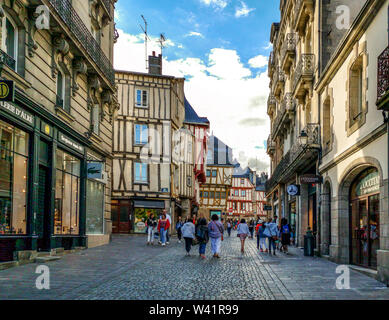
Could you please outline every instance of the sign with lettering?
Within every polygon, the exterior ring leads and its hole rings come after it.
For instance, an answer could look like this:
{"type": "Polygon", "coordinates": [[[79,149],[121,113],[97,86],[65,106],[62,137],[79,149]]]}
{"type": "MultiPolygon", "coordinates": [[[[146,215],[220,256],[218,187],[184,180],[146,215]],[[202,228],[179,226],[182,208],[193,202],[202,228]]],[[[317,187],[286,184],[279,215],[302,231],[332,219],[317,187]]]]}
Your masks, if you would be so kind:
{"type": "Polygon", "coordinates": [[[19,119],[29,124],[30,125],[34,125],[34,116],[20,107],[12,103],[10,103],[6,101],[0,101],[0,109],[4,110],[9,113],[13,115],[19,119]]]}
{"type": "Polygon", "coordinates": [[[317,175],[311,174],[300,175],[300,183],[303,184],[319,184],[323,182],[322,177],[317,175]]]}
{"type": "Polygon", "coordinates": [[[380,184],[380,177],[378,171],[375,171],[370,173],[366,176],[357,184],[356,189],[355,191],[357,196],[361,196],[374,193],[379,192],[380,184]]]}
{"type": "Polygon", "coordinates": [[[272,210],[272,206],[270,205],[264,205],[263,207],[264,211],[271,211],[272,210]]]}
{"type": "Polygon", "coordinates": [[[83,153],[84,151],[84,147],[70,138],[61,133],[59,133],[58,136],[59,141],[64,144],[78,152],[83,153]]]}
{"type": "Polygon", "coordinates": [[[10,80],[0,80],[0,101],[14,101],[14,82],[10,80]]]}

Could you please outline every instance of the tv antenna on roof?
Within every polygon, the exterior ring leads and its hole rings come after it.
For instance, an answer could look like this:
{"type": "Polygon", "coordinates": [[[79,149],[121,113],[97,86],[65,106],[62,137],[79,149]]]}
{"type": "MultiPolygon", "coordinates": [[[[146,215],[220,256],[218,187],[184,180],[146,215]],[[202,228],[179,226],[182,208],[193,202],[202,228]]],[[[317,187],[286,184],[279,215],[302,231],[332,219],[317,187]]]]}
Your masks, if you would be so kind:
{"type": "Polygon", "coordinates": [[[166,38],[164,34],[162,33],[161,32],[160,37],[158,41],[160,45],[161,51],[161,56],[163,52],[163,50],[164,46],[165,48],[164,43],[166,42],[166,38]]]}
{"type": "Polygon", "coordinates": [[[142,14],[141,17],[143,19],[144,23],[144,27],[140,25],[140,26],[143,31],[145,35],[145,55],[146,71],[148,68],[148,52],[147,50],[148,40],[150,40],[149,36],[148,38],[148,24],[144,16],[142,14]]]}

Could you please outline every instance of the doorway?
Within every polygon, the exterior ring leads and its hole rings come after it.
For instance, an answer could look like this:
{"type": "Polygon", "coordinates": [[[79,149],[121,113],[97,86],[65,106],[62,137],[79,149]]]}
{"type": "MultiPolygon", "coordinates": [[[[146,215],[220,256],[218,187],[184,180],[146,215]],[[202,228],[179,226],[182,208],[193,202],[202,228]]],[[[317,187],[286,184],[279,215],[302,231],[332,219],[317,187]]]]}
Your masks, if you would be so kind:
{"type": "Polygon", "coordinates": [[[112,232],[114,233],[129,234],[132,229],[131,222],[131,205],[130,201],[129,201],[112,200],[112,206],[111,210],[112,214],[112,232]]]}
{"type": "Polygon", "coordinates": [[[351,217],[350,229],[351,239],[351,260],[352,264],[358,265],[369,268],[377,269],[377,251],[379,248],[379,230],[380,225],[379,216],[379,176],[377,170],[373,169],[369,169],[361,174],[353,183],[351,189],[351,217]]]}
{"type": "Polygon", "coordinates": [[[49,180],[49,175],[48,168],[40,164],[38,175],[39,175],[38,179],[39,183],[38,186],[38,208],[36,216],[36,222],[35,227],[38,238],[37,243],[38,251],[47,251],[50,247],[50,223],[49,219],[50,217],[49,213],[50,205],[49,207],[50,201],[49,180]]]}

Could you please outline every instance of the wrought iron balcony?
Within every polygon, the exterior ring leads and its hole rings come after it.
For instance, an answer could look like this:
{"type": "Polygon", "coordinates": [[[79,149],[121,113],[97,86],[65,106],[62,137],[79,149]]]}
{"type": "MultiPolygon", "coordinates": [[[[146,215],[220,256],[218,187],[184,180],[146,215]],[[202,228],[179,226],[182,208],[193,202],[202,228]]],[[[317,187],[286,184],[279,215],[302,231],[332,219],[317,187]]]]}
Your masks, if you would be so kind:
{"type": "Polygon", "coordinates": [[[294,96],[296,97],[304,94],[305,87],[300,84],[307,84],[312,85],[313,81],[315,62],[315,54],[302,54],[300,58],[299,62],[295,70],[293,81],[293,88],[294,96]]]}
{"type": "Polygon", "coordinates": [[[277,114],[275,119],[273,122],[271,134],[273,139],[275,139],[276,138],[282,122],[285,115],[286,113],[285,106],[286,105],[281,103],[280,106],[281,107],[277,110],[277,114]]]}
{"type": "Polygon", "coordinates": [[[294,24],[294,28],[301,33],[305,24],[306,20],[309,16],[309,15],[313,15],[313,0],[297,0],[295,4],[294,11],[294,20],[293,18],[294,24]]]}
{"type": "Polygon", "coordinates": [[[389,111],[389,47],[387,47],[378,58],[378,68],[377,91],[377,108],[380,110],[385,110],[389,111]]]}
{"type": "Polygon", "coordinates": [[[273,172],[271,177],[266,183],[266,188],[267,192],[271,191],[276,185],[289,177],[290,175],[295,173],[306,165],[306,161],[312,161],[312,157],[317,157],[317,151],[320,147],[319,134],[319,124],[308,124],[303,130],[308,136],[308,140],[306,145],[302,145],[298,140],[294,143],[290,149],[282,158],[278,164],[273,172]]]}
{"type": "Polygon", "coordinates": [[[267,140],[267,152],[270,156],[270,154],[274,154],[275,150],[275,144],[272,139],[272,137],[270,134],[267,140]]]}
{"type": "Polygon", "coordinates": [[[276,100],[274,96],[275,95],[269,95],[268,100],[268,106],[267,111],[268,115],[272,114],[273,113],[275,108],[276,108],[276,100]]]}
{"type": "Polygon", "coordinates": [[[15,59],[14,59],[5,52],[1,50],[0,51],[0,63],[6,65],[13,70],[16,71],[16,63],[15,59]]]}
{"type": "Polygon", "coordinates": [[[273,50],[270,54],[268,62],[268,76],[271,78],[273,76],[275,65],[274,53],[273,50]]]}
{"type": "Polygon", "coordinates": [[[286,93],[282,102],[285,106],[284,105],[285,110],[289,112],[295,112],[296,102],[292,94],[293,93],[286,93]]]}
{"type": "Polygon", "coordinates": [[[281,49],[281,65],[282,69],[286,72],[292,64],[296,53],[297,35],[296,33],[288,33],[285,39],[281,49]]]}
{"type": "MultiPolygon", "coordinates": [[[[111,62],[105,55],[97,41],[94,38],[74,9],[69,0],[48,0],[48,1],[69,29],[73,35],[79,42],[81,46],[86,52],[90,59],[96,64],[103,74],[108,80],[113,88],[115,84],[115,76],[113,67],[111,62]]],[[[110,0],[104,0],[108,2],[110,0]]]]}
{"type": "Polygon", "coordinates": [[[110,7],[111,0],[101,0],[106,10],[111,17],[111,5],[110,7]]]}
{"type": "Polygon", "coordinates": [[[275,72],[273,76],[273,86],[272,90],[273,94],[277,96],[283,87],[285,82],[285,75],[283,71],[282,71],[280,67],[278,67],[275,72]]]}

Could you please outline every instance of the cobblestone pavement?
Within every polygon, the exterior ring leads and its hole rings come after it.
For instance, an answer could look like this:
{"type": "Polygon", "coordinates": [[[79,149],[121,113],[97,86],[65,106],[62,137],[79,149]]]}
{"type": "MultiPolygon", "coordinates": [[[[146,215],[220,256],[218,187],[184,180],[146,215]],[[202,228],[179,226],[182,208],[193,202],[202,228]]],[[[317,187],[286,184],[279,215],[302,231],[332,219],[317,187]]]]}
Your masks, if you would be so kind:
{"type": "Polygon", "coordinates": [[[0,271],[0,300],[7,299],[205,299],[209,300],[252,299],[272,300],[311,299],[389,299],[389,289],[384,284],[351,269],[351,290],[339,290],[335,289],[337,264],[319,258],[303,257],[301,249],[291,248],[291,256],[280,253],[276,257],[257,253],[255,240],[247,240],[246,253],[241,256],[239,239],[233,235],[222,243],[221,259],[212,258],[207,245],[207,260],[201,260],[197,253],[198,247],[193,247],[191,257],[185,257],[184,244],[178,244],[175,238],[168,247],[146,246],[144,236],[114,236],[112,242],[108,245],[63,256],[61,260],[46,263],[50,270],[50,290],[38,290],[35,286],[37,264],[30,264],[0,271]]]}

